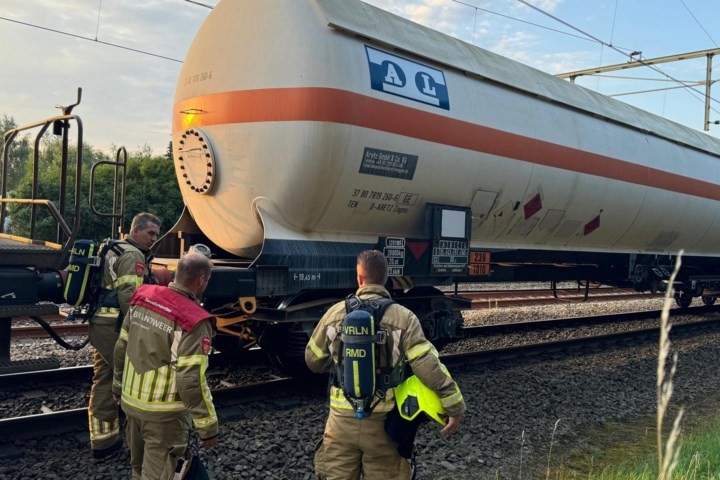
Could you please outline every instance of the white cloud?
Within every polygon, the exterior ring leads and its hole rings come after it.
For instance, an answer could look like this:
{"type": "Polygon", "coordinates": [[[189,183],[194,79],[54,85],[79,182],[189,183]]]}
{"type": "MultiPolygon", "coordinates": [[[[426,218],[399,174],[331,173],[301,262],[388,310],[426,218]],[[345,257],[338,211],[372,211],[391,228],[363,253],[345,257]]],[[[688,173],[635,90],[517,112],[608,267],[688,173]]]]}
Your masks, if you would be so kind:
{"type": "Polygon", "coordinates": [[[159,152],[164,152],[169,139],[171,108],[174,89],[181,64],[131,51],[72,37],[71,35],[94,39],[97,31],[98,40],[182,60],[193,36],[210,10],[177,0],[148,0],[128,2],[103,2],[98,29],[98,2],[82,0],[3,0],[3,16],[42,27],[69,33],[64,35],[11,22],[3,22],[0,26],[0,52],[13,76],[0,77],[0,114],[12,115],[19,124],[27,124],[56,114],[55,104],[70,104],[75,102],[77,86],[83,88],[82,104],[74,111],[83,119],[86,141],[102,149],[107,149],[113,144],[141,145],[147,143],[159,152]]]}

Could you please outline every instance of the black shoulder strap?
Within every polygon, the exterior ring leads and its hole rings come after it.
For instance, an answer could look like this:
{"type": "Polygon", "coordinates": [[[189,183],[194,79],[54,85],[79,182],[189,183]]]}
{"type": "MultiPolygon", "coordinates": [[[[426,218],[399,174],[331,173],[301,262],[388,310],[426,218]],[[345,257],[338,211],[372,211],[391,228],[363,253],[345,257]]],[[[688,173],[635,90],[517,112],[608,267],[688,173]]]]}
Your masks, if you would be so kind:
{"type": "Polygon", "coordinates": [[[107,240],[107,251],[112,251],[117,255],[119,256],[123,254],[125,250],[126,249],[122,246],[125,242],[121,240],[116,240],[110,239],[112,240],[107,240]]]}
{"type": "Polygon", "coordinates": [[[369,299],[369,303],[373,310],[374,316],[376,323],[376,327],[379,327],[379,324],[383,316],[385,311],[391,304],[395,303],[393,299],[387,298],[369,299]]]}
{"type": "Polygon", "coordinates": [[[363,303],[367,303],[372,308],[375,319],[378,325],[386,308],[391,304],[395,303],[393,299],[383,297],[374,299],[364,300],[353,294],[352,294],[345,298],[346,313],[349,313],[361,307],[363,303]]]}
{"type": "Polygon", "coordinates": [[[346,297],[345,301],[345,305],[346,313],[349,313],[359,308],[363,301],[355,294],[351,294],[346,297]]]}

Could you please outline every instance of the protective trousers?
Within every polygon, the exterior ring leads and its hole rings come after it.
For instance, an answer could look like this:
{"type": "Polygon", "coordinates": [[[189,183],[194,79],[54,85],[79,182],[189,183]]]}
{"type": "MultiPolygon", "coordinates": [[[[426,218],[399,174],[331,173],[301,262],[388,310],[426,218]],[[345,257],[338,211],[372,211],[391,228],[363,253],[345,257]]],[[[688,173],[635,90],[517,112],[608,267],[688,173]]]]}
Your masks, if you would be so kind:
{"type": "Polygon", "coordinates": [[[118,334],[115,330],[116,318],[101,316],[97,315],[91,321],[89,327],[89,334],[90,342],[95,349],[94,356],[94,373],[88,410],[89,420],[90,442],[92,450],[102,450],[112,447],[119,439],[119,430],[118,409],[112,395],[113,367],[113,353],[118,334]]]}
{"type": "Polygon", "coordinates": [[[397,443],[390,439],[385,432],[384,425],[386,415],[375,413],[361,420],[355,418],[337,415],[331,408],[321,444],[315,452],[315,469],[318,476],[325,480],[358,480],[362,472],[363,480],[409,480],[412,474],[410,461],[400,456],[397,450],[397,443]]]}
{"type": "Polygon", "coordinates": [[[150,421],[127,415],[126,438],[131,453],[132,480],[172,480],[179,460],[184,454],[187,448],[189,434],[192,424],[191,417],[186,415],[167,421],[150,421]]]}

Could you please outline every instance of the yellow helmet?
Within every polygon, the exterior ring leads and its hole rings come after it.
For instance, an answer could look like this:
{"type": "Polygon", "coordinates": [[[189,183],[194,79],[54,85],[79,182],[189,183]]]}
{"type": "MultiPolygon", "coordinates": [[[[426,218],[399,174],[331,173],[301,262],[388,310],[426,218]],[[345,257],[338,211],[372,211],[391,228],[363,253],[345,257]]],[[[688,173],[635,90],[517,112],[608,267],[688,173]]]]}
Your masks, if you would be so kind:
{"type": "Polygon", "coordinates": [[[409,421],[415,419],[420,412],[424,412],[430,418],[445,426],[447,422],[443,417],[446,413],[438,395],[432,390],[424,385],[419,378],[414,375],[408,378],[402,383],[395,388],[395,399],[401,416],[409,421]]]}

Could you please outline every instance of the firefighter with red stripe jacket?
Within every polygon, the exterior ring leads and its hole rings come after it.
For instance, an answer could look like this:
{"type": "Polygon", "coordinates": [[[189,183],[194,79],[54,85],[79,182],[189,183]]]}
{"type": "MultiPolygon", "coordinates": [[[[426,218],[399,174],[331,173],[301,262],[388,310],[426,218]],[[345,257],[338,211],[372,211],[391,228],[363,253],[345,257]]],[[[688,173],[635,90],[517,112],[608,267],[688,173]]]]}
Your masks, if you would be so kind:
{"type": "Polygon", "coordinates": [[[115,366],[114,370],[113,393],[121,399],[121,406],[127,417],[126,437],[130,449],[133,480],[168,480],[174,477],[179,459],[185,455],[190,431],[193,425],[200,437],[202,447],[211,448],[217,444],[218,420],[205,374],[213,335],[212,316],[201,307],[198,300],[206,288],[211,274],[212,263],[204,256],[197,253],[190,253],[181,258],[177,266],[175,281],[168,286],[144,285],[137,289],[131,301],[131,307],[124,321],[114,353],[115,366]]]}
{"type": "MultiPolygon", "coordinates": [[[[333,385],[330,390],[330,410],[323,438],[315,453],[315,472],[322,479],[362,479],[367,480],[410,479],[414,473],[411,455],[400,455],[400,442],[391,438],[387,430],[386,421],[395,409],[395,389],[405,378],[401,373],[399,380],[379,397],[369,415],[359,415],[350,399],[346,396],[342,385],[333,385]]],[[[409,309],[397,304],[391,304],[384,311],[378,326],[385,332],[380,358],[383,364],[390,366],[394,372],[404,372],[405,363],[410,366],[414,374],[437,398],[447,417],[446,425],[440,433],[451,436],[459,427],[461,416],[466,408],[461,391],[439,359],[435,347],[426,339],[418,319],[409,309]]],[[[329,309],[315,328],[305,351],[305,362],[312,372],[331,372],[339,362],[347,332],[343,325],[347,312],[346,302],[340,302],[329,309]]],[[[359,253],[357,265],[358,298],[362,300],[389,298],[389,292],[383,287],[388,280],[387,261],[380,251],[368,250],[359,253]]],[[[350,379],[344,378],[345,383],[352,383],[350,379]]]]}
{"type": "Polygon", "coordinates": [[[124,241],[115,242],[115,247],[107,253],[102,274],[102,286],[105,293],[98,309],[89,324],[89,337],[91,345],[95,348],[94,357],[94,373],[88,410],[90,439],[93,456],[98,459],[106,457],[117,451],[121,445],[117,405],[114,401],[112,392],[113,370],[113,350],[117,341],[120,315],[126,315],[132,295],[140,285],[152,282],[151,271],[148,261],[150,248],[159,237],[160,221],[156,216],[149,213],[140,213],[133,218],[130,232],[124,241]]]}

